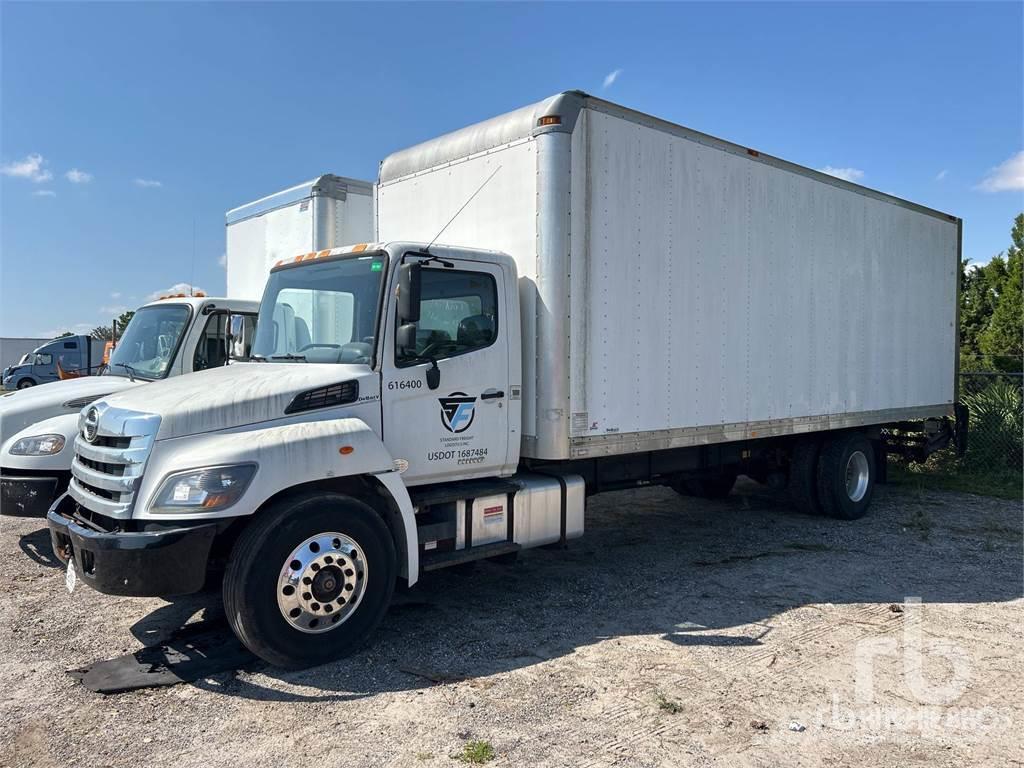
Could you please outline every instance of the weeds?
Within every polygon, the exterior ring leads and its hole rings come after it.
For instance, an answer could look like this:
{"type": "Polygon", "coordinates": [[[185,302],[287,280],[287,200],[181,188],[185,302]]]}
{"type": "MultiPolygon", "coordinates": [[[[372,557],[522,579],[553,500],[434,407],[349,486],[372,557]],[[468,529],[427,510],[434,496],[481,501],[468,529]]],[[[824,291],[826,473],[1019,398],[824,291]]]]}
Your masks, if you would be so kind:
{"type": "Polygon", "coordinates": [[[462,752],[454,756],[462,762],[473,764],[484,764],[494,759],[496,755],[494,750],[488,741],[482,740],[474,740],[466,743],[463,748],[462,752]]]}
{"type": "Polygon", "coordinates": [[[932,519],[924,507],[916,507],[909,519],[900,524],[905,528],[918,531],[919,536],[922,541],[927,541],[931,533],[933,526],[932,519]]]}
{"type": "Polygon", "coordinates": [[[664,693],[658,692],[655,697],[655,701],[658,707],[662,711],[673,715],[682,712],[683,708],[682,704],[680,702],[667,698],[664,693]]]}

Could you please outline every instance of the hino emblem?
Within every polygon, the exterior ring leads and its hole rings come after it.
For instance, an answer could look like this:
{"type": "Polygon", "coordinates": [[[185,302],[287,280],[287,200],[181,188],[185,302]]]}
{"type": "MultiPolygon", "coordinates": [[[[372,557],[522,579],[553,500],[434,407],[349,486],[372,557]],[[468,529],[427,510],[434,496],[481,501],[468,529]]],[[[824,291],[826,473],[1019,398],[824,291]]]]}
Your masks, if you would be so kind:
{"type": "Polygon", "coordinates": [[[85,415],[82,433],[85,440],[91,443],[95,441],[98,431],[98,413],[96,407],[90,407],[85,415]]]}

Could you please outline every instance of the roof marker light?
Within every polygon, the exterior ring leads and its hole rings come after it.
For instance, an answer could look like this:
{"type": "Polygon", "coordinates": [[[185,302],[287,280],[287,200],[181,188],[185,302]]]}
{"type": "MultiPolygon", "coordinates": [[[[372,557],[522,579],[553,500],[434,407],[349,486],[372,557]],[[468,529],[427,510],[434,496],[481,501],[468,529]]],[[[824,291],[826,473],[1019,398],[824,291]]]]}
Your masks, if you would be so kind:
{"type": "Polygon", "coordinates": [[[538,126],[540,127],[556,125],[561,125],[562,120],[560,115],[549,115],[547,116],[543,116],[538,119],[538,126]]]}

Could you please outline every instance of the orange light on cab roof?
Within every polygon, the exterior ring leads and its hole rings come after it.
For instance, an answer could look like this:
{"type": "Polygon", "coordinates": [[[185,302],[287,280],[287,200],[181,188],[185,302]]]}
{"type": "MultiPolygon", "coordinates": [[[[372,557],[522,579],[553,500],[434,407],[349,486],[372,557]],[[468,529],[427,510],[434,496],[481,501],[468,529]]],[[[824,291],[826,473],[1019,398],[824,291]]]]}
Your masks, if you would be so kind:
{"type": "Polygon", "coordinates": [[[353,246],[352,251],[354,253],[358,253],[362,252],[366,250],[369,245],[365,243],[361,243],[353,246]]]}
{"type": "Polygon", "coordinates": [[[350,445],[346,445],[339,448],[339,453],[342,455],[349,455],[354,452],[354,447],[350,445]]]}
{"type": "Polygon", "coordinates": [[[562,121],[560,115],[550,115],[548,116],[542,116],[538,121],[538,126],[541,127],[555,125],[560,125],[562,121]]]}

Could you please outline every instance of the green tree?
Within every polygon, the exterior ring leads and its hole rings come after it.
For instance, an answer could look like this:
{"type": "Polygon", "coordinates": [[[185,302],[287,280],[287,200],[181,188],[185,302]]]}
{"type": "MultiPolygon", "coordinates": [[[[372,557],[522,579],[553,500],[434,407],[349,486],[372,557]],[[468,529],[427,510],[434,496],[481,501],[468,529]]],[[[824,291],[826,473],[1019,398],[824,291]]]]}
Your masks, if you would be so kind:
{"type": "Polygon", "coordinates": [[[116,334],[118,338],[123,334],[129,323],[134,315],[134,311],[125,311],[116,319],[116,334]]]}
{"type": "Polygon", "coordinates": [[[1016,217],[1011,232],[1012,244],[1007,251],[1003,266],[1002,280],[996,288],[995,305],[988,323],[978,336],[978,344],[981,352],[992,361],[993,365],[1001,370],[1020,371],[1024,360],[1024,302],[1022,298],[1024,283],[1022,279],[1022,260],[1024,256],[1024,212],[1016,217]]]}
{"type": "Polygon", "coordinates": [[[60,334],[56,337],[54,338],[63,338],[65,337],[75,335],[71,333],[73,332],[68,331],[64,331],[64,332],[60,334]]]}
{"type": "Polygon", "coordinates": [[[110,326],[97,326],[91,330],[89,335],[94,338],[108,341],[112,339],[112,331],[110,326]]]}

